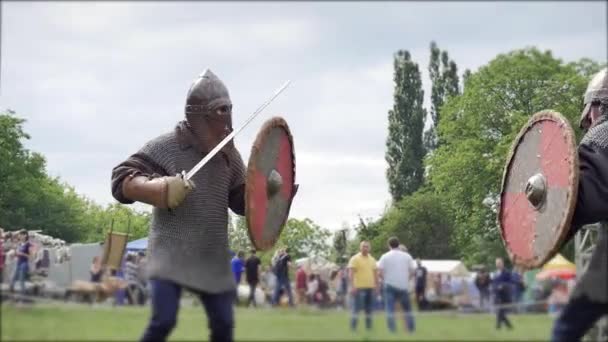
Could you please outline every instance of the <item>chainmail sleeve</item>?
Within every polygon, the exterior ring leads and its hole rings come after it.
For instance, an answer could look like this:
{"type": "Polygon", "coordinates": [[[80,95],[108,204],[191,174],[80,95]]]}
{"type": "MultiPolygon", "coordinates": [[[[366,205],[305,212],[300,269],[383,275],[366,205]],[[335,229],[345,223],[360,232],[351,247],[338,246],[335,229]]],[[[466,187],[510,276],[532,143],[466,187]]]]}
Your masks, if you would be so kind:
{"type": "Polygon", "coordinates": [[[164,168],[153,160],[144,152],[140,150],[139,152],[134,154],[114,168],[113,167],[111,179],[111,189],[113,197],[119,202],[125,204],[132,204],[134,201],[125,197],[122,192],[122,183],[127,176],[145,176],[149,178],[168,176],[168,174],[164,168]]]}
{"type": "Polygon", "coordinates": [[[581,142],[578,150],[579,156],[579,183],[577,203],[573,219],[573,226],[580,226],[606,220],[608,219],[608,120],[590,129],[581,142]]]}
{"type": "Polygon", "coordinates": [[[231,178],[230,182],[229,203],[230,209],[235,213],[242,216],[245,215],[245,194],[246,168],[239,152],[235,150],[230,164],[231,178]]]}

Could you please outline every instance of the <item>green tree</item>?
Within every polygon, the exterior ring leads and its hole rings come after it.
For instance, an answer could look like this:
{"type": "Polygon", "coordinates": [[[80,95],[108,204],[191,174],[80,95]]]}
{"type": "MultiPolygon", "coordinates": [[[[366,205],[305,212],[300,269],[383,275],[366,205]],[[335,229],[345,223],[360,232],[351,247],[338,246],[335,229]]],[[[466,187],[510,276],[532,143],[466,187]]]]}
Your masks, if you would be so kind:
{"type": "MultiPolygon", "coordinates": [[[[581,111],[582,97],[588,80],[587,75],[597,64],[576,69],[577,63],[566,64],[553,56],[550,51],[541,52],[533,47],[500,55],[469,76],[462,95],[450,98],[442,107],[438,130],[440,139],[443,143],[427,161],[430,170],[428,178],[433,189],[449,206],[454,216],[454,242],[462,257],[472,262],[487,261],[498,255],[505,255],[497,225],[495,209],[482,204],[487,199],[497,200],[500,189],[500,181],[508,151],[516,135],[530,116],[541,110],[552,109],[561,113],[575,123],[581,111]],[[580,70],[587,70],[583,75],[580,70]]],[[[573,125],[579,137],[581,132],[573,125]]]]}
{"type": "Polygon", "coordinates": [[[231,215],[231,219],[228,228],[229,245],[232,251],[236,253],[239,251],[247,252],[253,248],[250,238],[248,234],[246,219],[243,216],[231,215]]]}
{"type": "Polygon", "coordinates": [[[438,48],[436,43],[432,41],[430,47],[430,57],[428,70],[432,85],[431,90],[431,104],[430,117],[433,123],[428,131],[424,135],[424,143],[427,153],[433,151],[439,144],[437,137],[436,129],[440,119],[440,111],[443,104],[449,97],[455,96],[460,93],[458,71],[456,63],[452,60],[450,60],[447,51],[442,51],[438,48]]]}
{"type": "MultiPolygon", "coordinates": [[[[308,218],[301,220],[290,218],[286,223],[277,242],[275,243],[274,247],[268,250],[259,252],[258,256],[264,264],[268,264],[277,249],[287,247],[290,249],[290,254],[294,260],[300,258],[308,256],[316,256],[329,257],[331,250],[331,239],[332,235],[330,231],[321,227],[308,218]]],[[[243,251],[247,251],[253,248],[251,241],[247,232],[248,230],[245,218],[234,216],[228,228],[229,240],[230,247],[234,252],[243,251]]]]}
{"type": "Polygon", "coordinates": [[[412,256],[429,259],[448,259],[457,257],[457,251],[451,242],[454,226],[452,214],[448,205],[441,199],[439,195],[429,191],[419,191],[409,196],[405,197],[393,206],[377,223],[380,231],[372,241],[372,249],[375,255],[380,255],[387,250],[387,241],[392,236],[396,236],[405,245],[412,256]]]}
{"type": "Polygon", "coordinates": [[[394,57],[394,81],[395,85],[393,109],[388,112],[388,133],[385,158],[388,164],[386,174],[391,195],[395,202],[417,190],[423,182],[423,167],[424,149],[422,139],[424,120],[426,112],[423,106],[424,93],[422,89],[421,77],[417,63],[413,62],[408,51],[399,50],[394,57]]]}
{"type": "Polygon", "coordinates": [[[132,218],[132,236],[139,237],[147,235],[150,214],[137,212],[125,206],[118,204],[110,205],[105,209],[77,193],[75,189],[57,177],[51,177],[47,174],[45,158],[40,154],[24,148],[23,141],[30,138],[23,128],[25,120],[18,117],[14,111],[8,110],[0,114],[0,184],[0,226],[8,230],[26,229],[33,230],[40,230],[44,233],[70,242],[103,241],[104,226],[107,229],[112,218],[132,218]]]}
{"type": "Polygon", "coordinates": [[[471,71],[468,69],[466,69],[463,74],[463,82],[462,80],[463,86],[462,85],[463,92],[466,86],[469,79],[471,75],[471,71]]]}

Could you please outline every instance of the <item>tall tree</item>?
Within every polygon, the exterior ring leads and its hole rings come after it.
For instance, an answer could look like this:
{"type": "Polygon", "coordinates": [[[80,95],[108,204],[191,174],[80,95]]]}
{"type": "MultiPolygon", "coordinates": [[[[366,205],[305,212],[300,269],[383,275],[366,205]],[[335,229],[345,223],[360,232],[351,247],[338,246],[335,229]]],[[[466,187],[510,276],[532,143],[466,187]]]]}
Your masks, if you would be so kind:
{"type": "Polygon", "coordinates": [[[464,93],[464,88],[465,88],[471,75],[471,71],[468,69],[466,69],[463,74],[462,82],[463,86],[462,85],[462,90],[464,93]]]}
{"type": "Polygon", "coordinates": [[[387,149],[385,156],[388,166],[386,173],[391,195],[394,202],[398,201],[405,196],[415,192],[423,182],[423,166],[424,150],[422,136],[426,112],[423,106],[424,93],[418,64],[412,61],[410,53],[404,50],[399,50],[394,57],[394,102],[393,109],[388,112],[388,135],[386,145],[387,149]]]}
{"type": "Polygon", "coordinates": [[[447,51],[441,51],[433,40],[430,45],[430,57],[428,69],[431,82],[431,105],[430,118],[432,121],[429,130],[424,133],[424,145],[427,152],[432,151],[437,148],[439,141],[437,135],[437,126],[440,120],[440,111],[442,106],[448,98],[460,94],[458,71],[456,63],[450,59],[447,51]]]}

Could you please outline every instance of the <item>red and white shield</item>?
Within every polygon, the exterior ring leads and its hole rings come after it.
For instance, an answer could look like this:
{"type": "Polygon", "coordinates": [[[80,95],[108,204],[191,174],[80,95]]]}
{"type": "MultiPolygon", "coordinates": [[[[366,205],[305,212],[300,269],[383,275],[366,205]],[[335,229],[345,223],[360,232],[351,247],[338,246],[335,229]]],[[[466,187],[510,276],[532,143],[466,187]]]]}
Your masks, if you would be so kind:
{"type": "Polygon", "coordinates": [[[569,229],[577,198],[578,182],[578,156],[575,141],[575,134],[567,119],[559,113],[551,111],[543,111],[533,115],[514,141],[504,170],[498,215],[502,238],[509,255],[514,264],[528,269],[540,267],[558,252],[569,229]]]}
{"type": "Polygon", "coordinates": [[[246,184],[246,218],[250,240],[257,250],[266,250],[272,248],[278,239],[287,220],[293,197],[297,189],[295,182],[295,159],[293,138],[285,120],[280,117],[274,117],[265,122],[258,134],[252,148],[248,164],[246,184]]]}

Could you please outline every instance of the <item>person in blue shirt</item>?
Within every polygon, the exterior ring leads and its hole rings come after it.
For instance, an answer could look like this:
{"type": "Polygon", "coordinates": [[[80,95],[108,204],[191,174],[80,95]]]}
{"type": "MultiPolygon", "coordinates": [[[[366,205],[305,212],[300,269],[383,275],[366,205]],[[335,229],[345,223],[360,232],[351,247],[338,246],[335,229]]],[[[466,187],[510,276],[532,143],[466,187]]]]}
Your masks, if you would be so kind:
{"type": "Polygon", "coordinates": [[[244,253],[243,251],[239,251],[235,257],[234,256],[231,262],[232,270],[238,287],[241,281],[241,276],[244,270],[244,253]]]}
{"type": "Polygon", "coordinates": [[[29,271],[29,262],[31,254],[31,249],[32,245],[29,241],[29,236],[27,230],[21,230],[19,233],[19,237],[21,241],[21,246],[20,244],[16,251],[17,261],[15,272],[12,280],[10,286],[10,291],[13,292],[15,283],[19,280],[22,294],[25,294],[26,289],[25,284],[29,271]]]}
{"type": "Polygon", "coordinates": [[[511,290],[513,286],[513,281],[511,272],[504,267],[504,262],[502,258],[496,258],[496,267],[497,269],[494,277],[492,280],[492,287],[494,291],[495,299],[495,304],[497,305],[496,316],[496,329],[500,329],[503,323],[506,325],[509,330],[513,328],[512,325],[507,316],[507,309],[505,306],[511,302],[511,290]]]}

